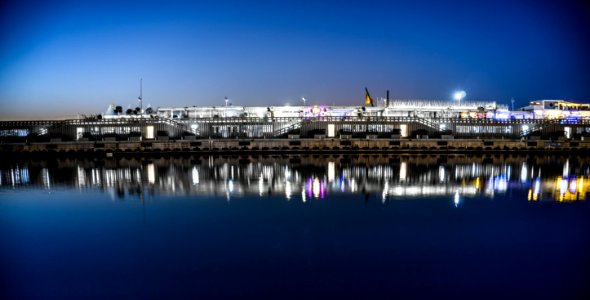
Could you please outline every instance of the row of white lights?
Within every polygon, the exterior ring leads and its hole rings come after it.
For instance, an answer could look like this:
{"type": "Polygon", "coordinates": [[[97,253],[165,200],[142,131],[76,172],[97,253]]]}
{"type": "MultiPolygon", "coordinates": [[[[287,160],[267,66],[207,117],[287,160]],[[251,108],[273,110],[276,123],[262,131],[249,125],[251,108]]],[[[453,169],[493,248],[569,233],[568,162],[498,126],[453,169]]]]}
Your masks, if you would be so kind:
{"type": "MultiPolygon", "coordinates": [[[[453,99],[460,102],[460,101],[466,97],[466,92],[462,90],[458,91],[456,91],[453,95],[453,99]]],[[[305,97],[302,97],[302,99],[304,107],[307,100],[305,97]]],[[[227,98],[225,98],[225,103],[227,107],[228,105],[229,99],[227,98]]]]}

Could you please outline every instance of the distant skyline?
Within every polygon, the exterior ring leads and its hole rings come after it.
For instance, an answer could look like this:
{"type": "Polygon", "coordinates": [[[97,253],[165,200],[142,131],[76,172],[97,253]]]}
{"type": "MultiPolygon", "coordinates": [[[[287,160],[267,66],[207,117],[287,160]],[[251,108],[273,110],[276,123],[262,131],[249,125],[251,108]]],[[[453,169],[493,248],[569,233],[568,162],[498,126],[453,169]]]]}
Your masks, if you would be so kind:
{"type": "Polygon", "coordinates": [[[144,106],[223,106],[225,96],[236,106],[302,105],[301,97],[308,98],[307,104],[363,105],[365,86],[376,99],[390,90],[391,98],[452,100],[453,92],[461,89],[467,92],[466,100],[491,100],[508,105],[513,97],[517,108],[537,99],[561,99],[590,102],[590,71],[590,8],[582,1],[359,1],[311,1],[307,2],[257,1],[250,3],[243,1],[206,2],[180,1],[30,1],[26,0],[0,3],[0,119],[27,117],[56,117],[102,113],[112,104],[136,107],[140,81],[143,77],[144,106]]]}

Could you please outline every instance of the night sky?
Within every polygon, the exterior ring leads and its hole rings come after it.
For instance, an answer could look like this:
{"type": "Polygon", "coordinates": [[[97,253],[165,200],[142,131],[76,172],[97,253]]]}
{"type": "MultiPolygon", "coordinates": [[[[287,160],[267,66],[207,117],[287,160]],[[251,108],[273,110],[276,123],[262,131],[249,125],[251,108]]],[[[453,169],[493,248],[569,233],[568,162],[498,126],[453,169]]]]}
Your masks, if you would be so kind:
{"type": "Polygon", "coordinates": [[[43,116],[72,116],[104,112],[111,103],[136,106],[139,93],[139,79],[143,78],[144,105],[161,106],[222,106],[227,96],[234,105],[268,106],[285,104],[300,105],[303,96],[312,104],[363,105],[364,87],[368,87],[374,98],[385,95],[387,88],[395,99],[451,99],[454,90],[463,89],[467,92],[466,100],[492,100],[507,104],[514,98],[518,107],[536,99],[568,99],[583,102],[590,102],[590,9],[581,1],[370,1],[254,1],[218,1],[192,3],[188,1],[101,1],[2,1],[0,13],[0,118],[43,116]]]}

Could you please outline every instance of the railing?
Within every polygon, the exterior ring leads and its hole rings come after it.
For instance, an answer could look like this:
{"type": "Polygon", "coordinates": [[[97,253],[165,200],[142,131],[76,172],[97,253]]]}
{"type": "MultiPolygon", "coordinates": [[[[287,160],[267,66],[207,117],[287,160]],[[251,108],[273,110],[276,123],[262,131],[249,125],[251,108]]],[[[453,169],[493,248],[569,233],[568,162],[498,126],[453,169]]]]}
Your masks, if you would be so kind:
{"type": "Polygon", "coordinates": [[[160,122],[170,126],[176,129],[181,135],[186,132],[191,132],[185,123],[178,122],[172,119],[159,117],[155,116],[154,119],[156,122],[160,122]]]}
{"type": "MultiPolygon", "coordinates": [[[[377,127],[376,133],[387,133],[393,128],[399,128],[403,124],[408,125],[408,132],[420,129],[425,129],[431,134],[440,134],[440,124],[445,124],[452,134],[466,138],[480,136],[520,138],[527,136],[536,131],[541,131],[541,134],[551,134],[562,131],[565,126],[576,128],[577,133],[590,131],[590,120],[559,120],[529,119],[505,120],[465,118],[436,118],[376,116],[312,117],[288,117],[274,118],[242,117],[220,118],[186,119],[172,119],[153,116],[149,118],[142,118],[72,119],[60,121],[47,120],[31,121],[0,121],[0,130],[5,131],[19,129],[25,129],[29,132],[44,136],[55,134],[60,134],[69,139],[75,139],[79,133],[78,128],[82,127],[84,133],[92,131],[94,127],[102,129],[106,127],[122,128],[129,127],[137,128],[147,125],[155,125],[157,130],[170,132],[170,136],[182,135],[187,132],[192,132],[204,138],[220,134],[210,129],[215,126],[234,126],[239,129],[238,134],[248,136],[274,138],[282,136],[291,131],[299,129],[303,131],[312,130],[327,130],[328,125],[335,124],[335,129],[339,131],[350,126],[360,126],[368,131],[368,125],[385,125],[377,127]],[[197,124],[199,129],[195,133],[191,128],[191,124],[197,124]],[[526,124],[528,130],[522,130],[526,124]]],[[[226,137],[236,135],[232,133],[226,137]]]]}
{"type": "Polygon", "coordinates": [[[542,125],[534,125],[533,127],[529,127],[528,129],[521,131],[520,136],[521,137],[526,137],[530,135],[530,134],[534,132],[541,131],[543,127],[542,125]]]}
{"type": "Polygon", "coordinates": [[[420,117],[416,118],[416,120],[417,122],[422,124],[430,128],[436,132],[438,132],[440,131],[440,127],[439,123],[436,123],[425,118],[419,118],[420,117]]]}
{"type": "Polygon", "coordinates": [[[278,137],[294,130],[299,129],[301,128],[302,124],[302,122],[300,121],[287,126],[275,131],[273,134],[274,137],[278,137]]]}

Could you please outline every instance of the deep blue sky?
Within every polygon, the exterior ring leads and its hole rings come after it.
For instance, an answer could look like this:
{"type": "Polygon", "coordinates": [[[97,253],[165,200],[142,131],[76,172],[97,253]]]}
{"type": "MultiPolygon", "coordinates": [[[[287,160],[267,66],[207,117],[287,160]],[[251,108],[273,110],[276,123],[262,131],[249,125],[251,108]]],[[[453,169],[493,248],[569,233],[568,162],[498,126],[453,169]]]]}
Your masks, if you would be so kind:
{"type": "Polygon", "coordinates": [[[3,1],[0,22],[0,117],[48,115],[52,116],[99,113],[113,103],[136,106],[139,89],[139,78],[143,77],[145,102],[156,106],[223,105],[224,96],[231,98],[234,105],[261,105],[300,104],[302,95],[314,103],[350,105],[363,103],[364,87],[368,87],[374,97],[382,96],[388,88],[393,99],[450,99],[454,89],[467,90],[467,100],[486,99],[508,104],[513,96],[519,106],[536,99],[570,99],[586,102],[590,100],[590,41],[590,9],[580,1],[441,1],[311,1],[307,2],[267,1],[212,1],[208,3],[181,1],[103,1],[49,1],[42,3],[27,1],[3,1]]]}

